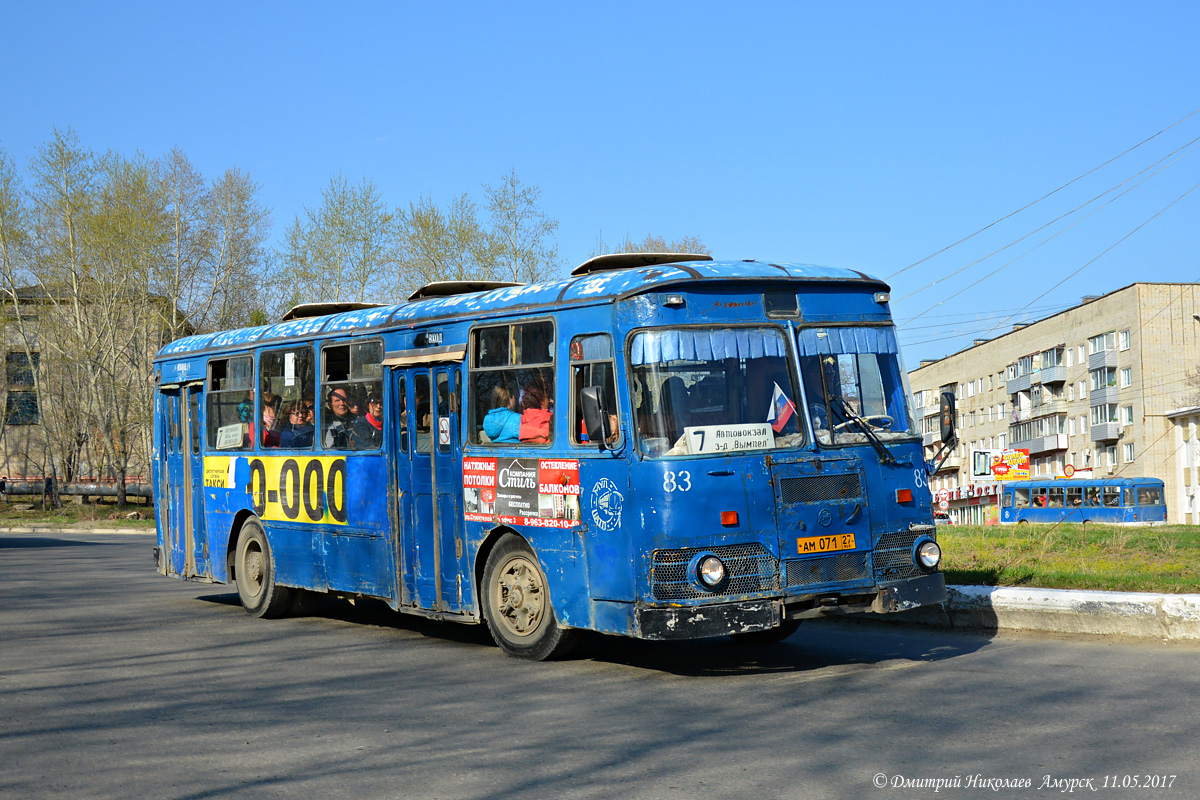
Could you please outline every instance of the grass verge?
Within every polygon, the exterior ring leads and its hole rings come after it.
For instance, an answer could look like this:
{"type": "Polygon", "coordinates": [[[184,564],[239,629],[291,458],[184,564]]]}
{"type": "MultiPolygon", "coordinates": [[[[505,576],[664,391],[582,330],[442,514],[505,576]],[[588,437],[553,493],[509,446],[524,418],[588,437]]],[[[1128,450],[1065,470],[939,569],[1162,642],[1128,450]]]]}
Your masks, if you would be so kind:
{"type": "Polygon", "coordinates": [[[938,540],[943,550],[943,568],[948,583],[1075,589],[1177,593],[1200,593],[1200,528],[1193,526],[1140,527],[1067,524],[1055,526],[1033,524],[1016,526],[954,526],[938,528],[938,540]]]}
{"type": "Polygon", "coordinates": [[[108,528],[113,527],[154,530],[153,505],[131,502],[124,511],[117,508],[114,500],[94,501],[86,505],[79,504],[70,499],[65,500],[62,509],[42,509],[40,501],[30,502],[26,499],[16,500],[10,497],[7,503],[0,502],[0,527],[18,527],[32,525],[54,525],[69,529],[108,528]],[[139,517],[130,518],[135,512],[139,517]]]}

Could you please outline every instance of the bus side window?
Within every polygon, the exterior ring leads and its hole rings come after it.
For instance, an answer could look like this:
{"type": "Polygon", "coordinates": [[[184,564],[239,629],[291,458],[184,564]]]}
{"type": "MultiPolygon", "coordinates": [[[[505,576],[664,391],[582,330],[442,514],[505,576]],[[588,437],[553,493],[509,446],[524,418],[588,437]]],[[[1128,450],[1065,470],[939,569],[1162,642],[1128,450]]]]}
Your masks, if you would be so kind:
{"type": "Polygon", "coordinates": [[[1064,492],[1062,488],[1058,487],[1051,487],[1048,491],[1048,498],[1047,507],[1052,508],[1063,508],[1064,504],[1064,492]]]}
{"type": "Polygon", "coordinates": [[[420,454],[426,454],[430,453],[431,439],[430,434],[431,428],[430,383],[428,373],[417,373],[414,378],[415,406],[415,442],[416,452],[420,454]]]}
{"type": "Polygon", "coordinates": [[[1132,507],[1135,503],[1135,493],[1133,487],[1125,487],[1122,494],[1122,498],[1121,502],[1123,507],[1132,507]]]}
{"type": "Polygon", "coordinates": [[[408,423],[407,406],[406,383],[405,378],[401,376],[397,384],[397,391],[399,396],[396,405],[398,409],[398,431],[399,449],[401,453],[408,455],[408,423]]]}
{"type": "Polygon", "coordinates": [[[1104,487],[1103,492],[1103,503],[1104,507],[1119,507],[1119,503],[1120,487],[1104,487]]]}
{"type": "Polygon", "coordinates": [[[1068,487],[1066,490],[1066,506],[1072,508],[1079,508],[1082,504],[1082,487],[1068,487]]]}
{"type": "Polygon", "coordinates": [[[309,345],[295,348],[263,352],[260,358],[259,369],[260,424],[259,443],[265,448],[311,449],[314,441],[314,425],[310,411],[314,405],[315,391],[315,376],[313,350],[309,345]]]}
{"type": "Polygon", "coordinates": [[[607,334],[578,335],[572,339],[569,349],[571,368],[571,405],[570,440],[573,445],[590,445],[583,418],[580,394],[583,389],[592,386],[599,386],[603,388],[608,406],[612,434],[607,444],[614,445],[620,438],[619,414],[617,400],[612,338],[607,334]]]}
{"type": "Polygon", "coordinates": [[[1084,505],[1087,507],[1100,507],[1100,502],[1101,492],[1100,487],[1093,486],[1087,488],[1084,497],[1084,505]]]}
{"type": "Polygon", "coordinates": [[[1002,497],[1002,508],[1011,508],[1013,503],[1012,496],[1013,498],[1012,491],[1005,491],[1002,497]]]}
{"type": "Polygon", "coordinates": [[[469,421],[470,441],[475,444],[546,444],[553,440],[555,407],[554,324],[548,320],[483,327],[472,331],[472,357],[470,365],[469,390],[470,410],[466,416],[469,421]]]}
{"type": "Polygon", "coordinates": [[[323,353],[323,368],[321,390],[323,394],[320,423],[321,433],[321,447],[328,450],[346,450],[363,451],[378,450],[382,443],[383,410],[382,375],[383,345],[379,340],[324,347],[323,353]]]}
{"type": "Polygon", "coordinates": [[[253,378],[253,359],[250,355],[224,359],[215,359],[209,362],[206,423],[208,431],[208,445],[211,449],[224,450],[237,450],[248,449],[253,446],[255,403],[255,392],[253,378]]]}
{"type": "Polygon", "coordinates": [[[1015,508],[1028,508],[1030,504],[1030,489],[1026,488],[1014,488],[1015,500],[1015,508]]]}

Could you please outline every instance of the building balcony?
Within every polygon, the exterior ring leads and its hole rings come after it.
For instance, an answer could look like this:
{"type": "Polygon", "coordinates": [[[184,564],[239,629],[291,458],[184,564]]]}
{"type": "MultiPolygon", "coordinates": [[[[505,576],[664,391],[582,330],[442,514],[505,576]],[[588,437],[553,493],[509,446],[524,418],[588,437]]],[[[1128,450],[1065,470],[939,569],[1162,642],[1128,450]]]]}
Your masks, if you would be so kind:
{"type": "Polygon", "coordinates": [[[1029,375],[1025,375],[1006,381],[1006,389],[1009,395],[1022,391],[1026,391],[1030,389],[1031,383],[1031,379],[1029,375]]]}
{"type": "Polygon", "coordinates": [[[931,433],[924,433],[922,437],[923,445],[928,446],[937,445],[941,443],[941,439],[940,432],[933,432],[931,433]]]}
{"type": "Polygon", "coordinates": [[[1110,423],[1094,424],[1090,427],[1090,437],[1092,441],[1097,442],[1113,441],[1119,438],[1122,432],[1122,426],[1116,422],[1108,422],[1110,423]]]}
{"type": "Polygon", "coordinates": [[[1067,401],[1059,399],[1055,399],[1041,404],[1032,406],[1031,417],[1036,417],[1066,413],[1067,409],[1067,401]]]}
{"type": "Polygon", "coordinates": [[[1118,351],[1114,350],[1106,350],[1090,354],[1088,361],[1088,369],[1093,370],[1105,367],[1117,367],[1117,361],[1118,351]]]}
{"type": "Polygon", "coordinates": [[[938,470],[938,473],[957,471],[961,468],[962,458],[955,453],[946,458],[938,470]]]}
{"type": "Polygon", "coordinates": [[[1053,366],[1053,367],[1043,368],[1039,371],[1041,384],[1052,384],[1065,382],[1067,378],[1067,371],[1064,365],[1053,366]]]}
{"type": "Polygon", "coordinates": [[[1068,434],[1056,434],[1047,436],[1037,437],[1029,440],[1017,441],[1011,444],[1011,449],[1028,450],[1031,456],[1039,454],[1068,449],[1068,434]]]}
{"type": "Polygon", "coordinates": [[[922,418],[939,415],[940,409],[940,404],[932,404],[924,407],[920,410],[918,415],[922,418]]]}
{"type": "Polygon", "coordinates": [[[1119,391],[1117,386],[1108,386],[1097,389],[1093,389],[1089,396],[1089,405],[1101,405],[1118,402],[1118,397],[1119,391]]]}

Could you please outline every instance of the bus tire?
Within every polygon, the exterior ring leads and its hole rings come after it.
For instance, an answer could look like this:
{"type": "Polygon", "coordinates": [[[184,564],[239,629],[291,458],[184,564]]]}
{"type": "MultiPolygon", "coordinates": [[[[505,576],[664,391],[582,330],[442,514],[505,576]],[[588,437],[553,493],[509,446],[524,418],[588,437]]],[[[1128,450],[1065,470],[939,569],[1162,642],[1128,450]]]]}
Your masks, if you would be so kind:
{"type": "Polygon", "coordinates": [[[499,540],[488,556],[483,573],[482,600],[484,617],[492,637],[501,650],[511,657],[540,661],[560,658],[568,653],[577,643],[579,632],[573,629],[564,628],[557,623],[550,600],[548,583],[535,555],[521,537],[508,533],[499,540]]]}
{"type": "Polygon", "coordinates": [[[766,645],[779,643],[791,637],[800,627],[802,620],[796,619],[783,620],[780,625],[766,630],[752,632],[731,634],[731,638],[740,644],[755,645],[766,645]]]}
{"type": "Polygon", "coordinates": [[[293,590],[275,585],[274,564],[269,545],[261,524],[253,517],[243,523],[238,540],[235,558],[235,580],[240,601],[248,614],[256,618],[275,618],[283,616],[288,612],[292,600],[293,590]]]}

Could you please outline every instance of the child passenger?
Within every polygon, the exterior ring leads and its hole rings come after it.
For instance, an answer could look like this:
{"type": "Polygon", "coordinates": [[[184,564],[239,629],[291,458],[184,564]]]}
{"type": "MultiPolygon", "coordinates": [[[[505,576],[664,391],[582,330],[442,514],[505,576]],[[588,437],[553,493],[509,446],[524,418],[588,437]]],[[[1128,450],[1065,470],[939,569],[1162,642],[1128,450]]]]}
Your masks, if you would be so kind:
{"type": "Polygon", "coordinates": [[[522,416],[515,410],[516,402],[509,390],[504,385],[497,385],[492,392],[493,408],[486,414],[483,424],[483,430],[491,442],[514,443],[519,441],[522,416]]]}

